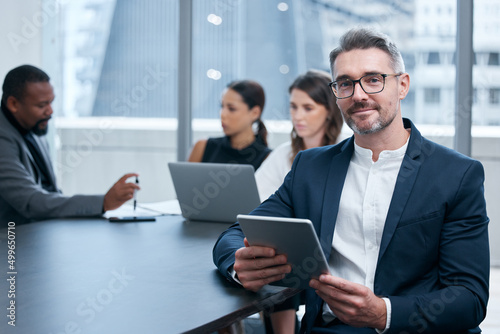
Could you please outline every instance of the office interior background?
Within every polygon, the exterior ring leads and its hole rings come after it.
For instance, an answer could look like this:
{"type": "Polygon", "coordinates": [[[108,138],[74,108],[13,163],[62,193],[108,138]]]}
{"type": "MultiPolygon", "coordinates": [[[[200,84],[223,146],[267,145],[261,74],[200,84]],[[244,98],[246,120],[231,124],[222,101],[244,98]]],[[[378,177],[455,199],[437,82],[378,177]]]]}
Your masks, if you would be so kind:
{"type": "MultiPolygon", "coordinates": [[[[369,25],[390,35],[400,47],[411,81],[410,93],[403,103],[403,116],[411,118],[425,136],[446,146],[454,147],[457,0],[407,0],[382,1],[364,0],[192,0],[192,53],[179,56],[179,28],[182,16],[180,0],[25,0],[17,2],[1,0],[0,29],[1,33],[0,74],[2,79],[11,68],[23,64],[39,66],[50,75],[56,96],[49,134],[59,184],[65,194],[105,192],[110,183],[123,173],[132,171],[140,173],[142,191],[137,195],[140,202],[157,202],[176,198],[166,163],[178,159],[177,131],[179,110],[179,95],[190,94],[192,122],[192,144],[198,139],[222,134],[219,119],[220,96],[225,86],[232,80],[247,78],[260,82],[266,90],[266,105],[262,116],[270,133],[270,146],[274,147],[288,139],[291,128],[288,112],[288,87],[297,75],[311,68],[329,71],[328,53],[336,46],[341,33],[356,25],[369,25]],[[188,75],[178,67],[181,56],[191,59],[190,92],[179,91],[179,78],[188,75]]],[[[500,2],[496,0],[473,0],[473,88],[468,97],[472,104],[472,156],[484,164],[486,175],[485,189],[490,223],[492,264],[500,266],[500,192],[500,23],[500,2]]],[[[344,136],[350,136],[349,130],[344,126],[344,136]]]]}

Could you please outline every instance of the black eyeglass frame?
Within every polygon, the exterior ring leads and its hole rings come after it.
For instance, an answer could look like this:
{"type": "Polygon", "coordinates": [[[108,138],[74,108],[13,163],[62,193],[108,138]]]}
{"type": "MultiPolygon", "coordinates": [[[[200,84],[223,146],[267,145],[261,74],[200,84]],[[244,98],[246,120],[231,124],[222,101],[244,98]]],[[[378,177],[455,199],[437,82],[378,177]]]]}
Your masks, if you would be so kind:
{"type": "Polygon", "coordinates": [[[337,99],[344,99],[352,97],[354,95],[355,85],[357,83],[358,83],[363,91],[367,94],[375,94],[379,93],[383,91],[385,87],[385,81],[386,77],[390,77],[392,76],[396,77],[401,75],[405,73],[402,72],[400,73],[386,74],[382,74],[374,73],[365,75],[360,78],[356,80],[348,79],[341,79],[344,80],[349,80],[353,83],[352,88],[352,92],[349,96],[343,97],[339,97],[336,92],[336,89],[333,88],[333,85],[337,83],[339,80],[333,81],[328,84],[331,90],[337,99]],[[383,85],[381,89],[379,91],[375,92],[367,92],[364,88],[361,82],[362,79],[369,76],[377,76],[375,75],[379,75],[383,77],[383,85]]]}

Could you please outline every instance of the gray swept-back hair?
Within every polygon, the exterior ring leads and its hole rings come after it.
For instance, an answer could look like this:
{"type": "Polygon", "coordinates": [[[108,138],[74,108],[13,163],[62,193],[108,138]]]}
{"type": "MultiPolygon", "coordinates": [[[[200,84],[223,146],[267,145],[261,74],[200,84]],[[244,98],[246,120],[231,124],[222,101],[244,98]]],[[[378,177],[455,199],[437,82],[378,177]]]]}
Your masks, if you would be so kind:
{"type": "Polygon", "coordinates": [[[333,74],[333,68],[335,61],[339,54],[357,49],[362,49],[377,48],[389,55],[391,61],[391,65],[395,73],[405,73],[405,65],[402,56],[395,43],[385,34],[378,32],[369,30],[365,28],[353,28],[345,33],[340,39],[340,45],[330,52],[330,65],[333,74]]]}

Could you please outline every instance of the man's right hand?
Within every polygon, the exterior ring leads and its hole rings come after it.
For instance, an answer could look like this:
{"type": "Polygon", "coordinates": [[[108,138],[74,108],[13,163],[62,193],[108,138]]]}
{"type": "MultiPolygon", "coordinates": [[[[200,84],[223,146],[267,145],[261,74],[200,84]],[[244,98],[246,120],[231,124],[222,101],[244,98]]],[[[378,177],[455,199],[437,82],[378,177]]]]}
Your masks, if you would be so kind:
{"type": "Polygon", "coordinates": [[[276,255],[273,248],[257,246],[250,246],[246,238],[244,240],[245,246],[237,250],[235,254],[235,263],[233,267],[238,279],[245,289],[256,292],[265,285],[283,279],[287,273],[291,273],[291,266],[287,263],[287,259],[285,255],[276,255]]]}
{"type": "Polygon", "coordinates": [[[109,190],[104,196],[104,200],[103,207],[104,211],[113,210],[118,208],[127,201],[133,198],[134,192],[141,189],[136,183],[132,182],[126,182],[127,179],[131,177],[136,177],[139,175],[135,173],[129,173],[121,177],[109,190]]]}

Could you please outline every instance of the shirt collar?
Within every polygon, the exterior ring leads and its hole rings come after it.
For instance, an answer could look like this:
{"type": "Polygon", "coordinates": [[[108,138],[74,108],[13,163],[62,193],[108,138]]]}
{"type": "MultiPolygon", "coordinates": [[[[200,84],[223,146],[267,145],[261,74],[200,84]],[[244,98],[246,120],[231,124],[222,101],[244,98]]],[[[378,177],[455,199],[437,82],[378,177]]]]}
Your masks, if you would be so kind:
{"type": "MultiPolygon", "coordinates": [[[[407,147],[409,142],[410,136],[408,138],[404,145],[399,148],[395,150],[385,150],[380,153],[378,161],[382,160],[399,159],[403,157],[406,152],[407,147]]],[[[372,150],[364,148],[360,146],[354,141],[354,150],[355,148],[354,155],[359,159],[372,161],[372,150]]],[[[411,132],[411,129],[407,128],[406,131],[411,132]]]]}
{"type": "Polygon", "coordinates": [[[29,131],[25,129],[20,125],[11,112],[4,103],[5,102],[1,101],[1,108],[3,113],[7,119],[16,130],[23,136],[24,136],[29,133],[29,131]]]}

